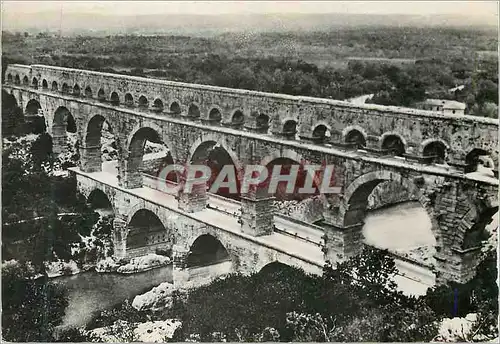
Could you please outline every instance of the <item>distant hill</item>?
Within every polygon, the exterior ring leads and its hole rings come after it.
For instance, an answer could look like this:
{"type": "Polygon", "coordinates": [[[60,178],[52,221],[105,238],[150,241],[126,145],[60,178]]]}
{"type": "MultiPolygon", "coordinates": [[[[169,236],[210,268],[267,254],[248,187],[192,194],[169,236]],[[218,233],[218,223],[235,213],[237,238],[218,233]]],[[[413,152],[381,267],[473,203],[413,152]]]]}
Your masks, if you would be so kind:
{"type": "Polygon", "coordinates": [[[462,27],[467,26],[491,28],[495,29],[497,25],[497,17],[493,15],[485,17],[446,15],[423,16],[401,15],[337,14],[333,13],[319,14],[251,14],[247,15],[235,14],[211,15],[164,15],[116,16],[82,13],[66,13],[60,23],[60,12],[54,12],[27,13],[20,15],[12,15],[8,13],[2,13],[3,25],[3,30],[36,32],[41,31],[59,31],[61,25],[63,34],[79,34],[86,33],[105,34],[128,33],[153,34],[179,34],[200,35],[247,31],[261,32],[266,31],[311,31],[316,30],[320,31],[343,27],[384,26],[447,26],[462,27]]]}

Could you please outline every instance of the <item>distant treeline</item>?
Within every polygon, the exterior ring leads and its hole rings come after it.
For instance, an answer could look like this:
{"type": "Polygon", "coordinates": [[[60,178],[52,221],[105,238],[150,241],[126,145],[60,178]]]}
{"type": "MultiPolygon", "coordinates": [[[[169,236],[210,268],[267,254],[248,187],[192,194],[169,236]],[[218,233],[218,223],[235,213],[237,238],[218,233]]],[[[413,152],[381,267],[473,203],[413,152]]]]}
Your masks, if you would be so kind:
{"type": "Polygon", "coordinates": [[[345,99],[365,94],[374,94],[373,102],[388,105],[410,106],[428,97],[440,97],[466,102],[471,113],[489,116],[493,113],[483,111],[485,104],[498,105],[498,72],[497,57],[483,52],[495,49],[497,38],[488,31],[450,29],[389,28],[360,30],[347,29],[336,32],[288,33],[267,33],[258,35],[226,34],[213,38],[177,36],[127,36],[52,38],[44,35],[32,36],[7,34],[4,38],[4,54],[8,61],[31,62],[141,76],[147,76],[178,81],[280,93],[339,99],[345,99]],[[340,68],[324,61],[326,56],[331,56],[332,61],[342,60],[345,67],[340,68]],[[459,85],[466,85],[462,91],[450,93],[449,89],[459,85]],[[415,63],[403,63],[398,59],[408,59],[415,63]]]}

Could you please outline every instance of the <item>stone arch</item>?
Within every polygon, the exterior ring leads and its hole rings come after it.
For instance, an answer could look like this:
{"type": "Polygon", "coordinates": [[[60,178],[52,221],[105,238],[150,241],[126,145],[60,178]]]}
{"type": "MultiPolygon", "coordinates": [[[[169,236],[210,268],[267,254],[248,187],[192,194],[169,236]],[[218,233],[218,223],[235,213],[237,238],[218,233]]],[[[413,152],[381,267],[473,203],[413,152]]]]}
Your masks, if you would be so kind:
{"type": "Polygon", "coordinates": [[[261,160],[260,165],[265,166],[274,160],[280,158],[287,158],[296,162],[301,163],[305,162],[305,159],[298,153],[292,150],[288,149],[285,149],[281,151],[279,150],[275,150],[266,156],[261,160]]]}
{"type": "Polygon", "coordinates": [[[286,117],[281,123],[281,130],[280,134],[284,136],[285,137],[292,139],[296,137],[297,131],[298,122],[296,118],[292,118],[286,117]]]}
{"type": "Polygon", "coordinates": [[[220,122],[222,119],[222,115],[223,113],[220,107],[216,106],[212,106],[211,109],[208,114],[208,121],[212,123],[220,123],[220,122]]]}
{"type": "Polygon", "coordinates": [[[133,257],[145,255],[151,253],[158,253],[159,250],[163,252],[168,251],[170,256],[172,248],[175,243],[175,234],[162,220],[155,212],[142,206],[139,210],[134,209],[133,214],[128,216],[125,236],[126,254],[129,257],[133,257]]]}
{"type": "MultiPolygon", "coordinates": [[[[363,175],[355,179],[346,189],[339,207],[339,221],[338,225],[347,229],[351,228],[355,231],[359,230],[363,239],[362,231],[364,224],[368,202],[368,197],[376,186],[384,182],[392,182],[399,183],[409,192],[415,193],[418,197],[419,202],[426,216],[424,215],[430,223],[429,233],[433,238],[433,246],[438,254],[444,247],[443,238],[438,219],[434,210],[433,205],[425,194],[425,190],[415,184],[415,182],[397,172],[391,171],[375,171],[363,175]]],[[[437,261],[435,267],[439,267],[441,263],[437,261]]]]}
{"type": "Polygon", "coordinates": [[[355,126],[350,126],[343,129],[342,134],[342,139],[343,143],[354,144],[356,144],[358,148],[365,147],[366,143],[367,135],[363,128],[359,127],[361,126],[353,125],[355,126]]]}
{"type": "Polygon", "coordinates": [[[203,139],[197,139],[191,147],[189,153],[188,164],[203,164],[209,167],[212,172],[210,177],[206,184],[210,189],[217,177],[224,167],[225,166],[234,166],[232,171],[237,179],[235,180],[237,193],[236,194],[229,188],[222,188],[215,190],[211,190],[211,192],[215,192],[219,195],[234,199],[239,199],[240,181],[238,178],[240,173],[242,170],[242,165],[234,151],[229,146],[223,138],[219,138],[212,134],[203,135],[203,139]]]}
{"type": "Polygon", "coordinates": [[[432,157],[432,162],[441,163],[445,163],[447,156],[447,152],[450,148],[448,144],[444,140],[440,139],[428,139],[423,141],[420,147],[420,154],[425,157],[432,157]]]}
{"type": "Polygon", "coordinates": [[[245,117],[243,111],[239,109],[235,109],[237,110],[234,110],[231,116],[231,120],[230,122],[231,126],[235,127],[239,127],[243,126],[245,121],[245,117]]]}
{"type": "Polygon", "coordinates": [[[194,102],[190,104],[188,108],[187,117],[190,118],[196,119],[200,118],[201,113],[199,104],[198,104],[194,102]]]}
{"type": "Polygon", "coordinates": [[[229,146],[227,142],[223,139],[212,133],[208,133],[203,135],[203,137],[198,138],[191,146],[189,150],[188,157],[188,162],[192,161],[193,157],[196,152],[201,146],[206,144],[211,143],[221,146],[229,155],[233,161],[234,164],[237,169],[240,170],[244,167],[243,166],[239,159],[237,155],[229,146]]]}
{"type": "Polygon", "coordinates": [[[261,273],[261,272],[265,273],[266,271],[283,268],[292,268],[292,266],[282,262],[278,260],[273,260],[271,261],[266,261],[256,266],[256,272],[261,273]]]}
{"type": "Polygon", "coordinates": [[[97,95],[97,99],[101,102],[105,102],[106,100],[106,94],[103,88],[100,88],[97,95]]]}
{"type": "Polygon", "coordinates": [[[67,94],[71,91],[70,90],[68,85],[65,81],[62,85],[62,90],[61,88],[62,93],[67,94]]]}
{"type": "Polygon", "coordinates": [[[24,85],[28,86],[29,84],[29,80],[27,76],[24,76],[23,79],[23,85],[24,85]]]}
{"type": "Polygon", "coordinates": [[[406,141],[400,134],[393,132],[387,132],[382,135],[379,140],[380,149],[384,150],[388,150],[390,154],[394,155],[401,156],[405,154],[407,145],[406,141]]]}
{"type": "Polygon", "coordinates": [[[134,127],[132,131],[128,134],[126,143],[127,147],[130,147],[132,140],[138,131],[144,128],[148,128],[152,130],[158,134],[158,136],[161,140],[167,147],[171,153],[175,161],[177,161],[177,156],[175,148],[172,141],[170,141],[168,137],[163,137],[163,128],[158,125],[154,122],[149,120],[144,120],[144,121],[137,123],[134,127]]]}
{"type": "Polygon", "coordinates": [[[181,105],[180,101],[176,100],[172,100],[174,101],[170,102],[169,109],[170,114],[178,115],[179,114],[183,111],[181,109],[181,105]]]}
{"type": "Polygon", "coordinates": [[[124,104],[129,107],[133,107],[134,105],[134,99],[131,93],[126,93],[124,97],[124,104]]]}
{"type": "Polygon", "coordinates": [[[8,73],[7,77],[7,81],[10,83],[14,82],[13,81],[13,77],[11,73],[8,73]]]}
{"type": "Polygon", "coordinates": [[[422,207],[427,211],[432,223],[432,229],[437,243],[439,238],[437,231],[439,227],[435,218],[433,209],[426,200],[420,188],[414,182],[397,172],[383,170],[381,171],[370,172],[356,178],[346,189],[343,195],[343,201],[340,208],[340,225],[347,227],[362,224],[366,215],[367,201],[368,197],[378,184],[388,181],[399,183],[409,192],[417,194],[422,207]]]}
{"type": "Polygon", "coordinates": [[[48,90],[48,83],[46,79],[43,79],[42,82],[42,89],[46,90],[47,88],[48,90]]]}
{"type": "Polygon", "coordinates": [[[211,231],[202,233],[196,236],[192,236],[186,243],[189,248],[189,252],[186,258],[186,266],[187,268],[214,264],[230,260],[233,267],[235,259],[228,248],[220,238],[220,237],[211,231]]]}
{"type": "Polygon", "coordinates": [[[141,95],[138,100],[138,107],[143,109],[147,109],[149,106],[149,102],[147,98],[143,95],[141,95]]]}
{"type": "MultiPolygon", "coordinates": [[[[157,159],[168,159],[169,155],[174,163],[176,160],[176,155],[171,142],[163,138],[163,129],[151,121],[147,121],[142,123],[138,123],[128,137],[127,142],[127,154],[124,162],[125,166],[124,170],[125,174],[125,187],[129,188],[142,187],[142,170],[144,166],[144,159],[146,143],[148,141],[154,144],[159,144],[167,149],[167,154],[163,157],[157,159]]],[[[155,171],[155,173],[160,173],[159,171],[155,171]]]]}
{"type": "Polygon", "coordinates": [[[104,123],[107,123],[108,129],[113,136],[115,143],[111,143],[111,147],[117,149],[117,154],[119,154],[119,149],[120,144],[118,135],[113,135],[113,125],[103,114],[95,114],[90,119],[85,126],[83,137],[85,149],[89,149],[89,155],[82,151],[82,166],[85,162],[85,166],[81,167],[87,172],[94,172],[102,170],[103,156],[102,145],[101,140],[104,123]]]}
{"type": "Polygon", "coordinates": [[[110,103],[113,105],[118,106],[120,103],[120,98],[117,92],[115,91],[111,93],[110,98],[110,103]]]}
{"type": "Polygon", "coordinates": [[[320,122],[315,124],[312,130],[311,135],[312,140],[317,143],[324,143],[328,141],[331,135],[331,129],[330,125],[324,122],[320,122]]]}
{"type": "Polygon", "coordinates": [[[21,83],[20,77],[19,74],[16,74],[14,81],[15,84],[20,85],[21,83]]]}
{"type": "Polygon", "coordinates": [[[84,93],[85,97],[90,98],[94,97],[93,96],[92,88],[89,86],[87,86],[84,91],[84,93]]]}
{"type": "Polygon", "coordinates": [[[156,98],[153,103],[152,108],[153,111],[158,113],[163,112],[164,108],[164,106],[163,102],[160,98],[156,98]]]}
{"type": "Polygon", "coordinates": [[[251,111],[248,117],[249,118],[245,120],[245,128],[249,129],[258,133],[260,133],[267,134],[269,130],[271,122],[270,121],[270,116],[265,113],[257,111],[251,111]]]}
{"type": "MultiPolygon", "coordinates": [[[[308,162],[302,156],[293,150],[287,149],[281,150],[274,150],[263,158],[260,163],[261,166],[268,167],[268,176],[264,182],[264,186],[271,181],[272,171],[268,166],[277,160],[282,162],[283,166],[280,173],[283,174],[289,174],[288,167],[284,164],[288,161],[291,161],[299,165],[299,171],[297,175],[296,189],[300,188],[304,185],[305,179],[308,176],[313,179],[313,184],[318,188],[321,184],[320,176],[313,174],[309,171],[304,170],[302,166],[308,162]]],[[[313,195],[307,194],[301,194],[295,193],[291,196],[282,194],[279,198],[283,200],[283,198],[287,199],[291,197],[293,200],[300,201],[313,195]]],[[[276,193],[278,196],[279,192],[276,193]]],[[[280,187],[278,186],[278,191],[280,187]]]]}
{"type": "Polygon", "coordinates": [[[33,77],[32,82],[32,87],[36,89],[38,89],[38,79],[35,77],[33,77]]]}
{"type": "Polygon", "coordinates": [[[257,115],[255,119],[256,125],[256,129],[260,132],[267,132],[268,129],[270,125],[270,118],[267,114],[261,113],[257,115]]]}
{"type": "Polygon", "coordinates": [[[89,204],[92,210],[93,209],[108,209],[115,213],[115,206],[111,199],[106,192],[98,188],[94,188],[96,189],[91,190],[87,196],[86,195],[87,200],[87,204],[89,204]]]}
{"type": "Polygon", "coordinates": [[[30,121],[31,130],[33,133],[38,134],[46,132],[47,127],[46,123],[46,119],[45,119],[43,110],[40,103],[37,99],[30,99],[27,104],[24,112],[26,116],[30,118],[29,123],[30,121]]]}
{"type": "Polygon", "coordinates": [[[484,167],[493,169],[495,167],[492,159],[491,158],[491,152],[481,148],[473,148],[466,154],[465,159],[465,172],[468,173],[476,171],[478,164],[482,164],[484,167]],[[483,156],[488,158],[483,161],[481,159],[482,155],[483,156]],[[494,166],[489,166],[492,165],[494,166]]]}
{"type": "Polygon", "coordinates": [[[51,90],[55,92],[59,91],[58,90],[58,83],[55,81],[53,81],[51,85],[51,90]]]}
{"type": "Polygon", "coordinates": [[[80,91],[80,86],[77,84],[75,84],[73,88],[73,91],[72,92],[74,96],[80,96],[81,90],[80,91]]]}
{"type": "Polygon", "coordinates": [[[30,115],[38,115],[40,110],[42,109],[40,102],[36,99],[30,99],[27,104],[25,110],[25,114],[30,115]]]}
{"type": "Polygon", "coordinates": [[[59,106],[55,111],[52,125],[52,133],[54,145],[54,153],[61,153],[65,150],[68,133],[77,133],[77,124],[75,118],[67,108],[63,106],[59,106]]]}

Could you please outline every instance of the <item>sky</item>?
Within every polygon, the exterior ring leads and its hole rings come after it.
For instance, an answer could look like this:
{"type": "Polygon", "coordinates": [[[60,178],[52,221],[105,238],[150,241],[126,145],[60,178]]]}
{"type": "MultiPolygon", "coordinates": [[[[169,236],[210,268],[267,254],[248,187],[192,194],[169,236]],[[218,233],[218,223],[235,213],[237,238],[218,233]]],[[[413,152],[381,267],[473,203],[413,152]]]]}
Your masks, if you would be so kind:
{"type": "Polygon", "coordinates": [[[258,13],[357,13],[380,14],[409,14],[420,15],[443,14],[462,14],[478,16],[498,14],[498,3],[494,1],[19,1],[3,0],[2,11],[11,15],[16,15],[20,13],[33,13],[47,11],[58,11],[62,9],[64,13],[78,12],[117,15],[165,14],[218,14],[237,13],[241,14],[258,13]]]}

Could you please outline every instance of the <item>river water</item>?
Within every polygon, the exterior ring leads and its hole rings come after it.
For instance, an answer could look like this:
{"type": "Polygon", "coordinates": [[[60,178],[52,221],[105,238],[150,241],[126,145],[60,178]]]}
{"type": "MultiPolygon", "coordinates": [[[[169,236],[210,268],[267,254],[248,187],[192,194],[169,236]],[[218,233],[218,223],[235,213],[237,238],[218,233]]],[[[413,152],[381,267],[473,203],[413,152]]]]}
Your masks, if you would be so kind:
{"type": "Polygon", "coordinates": [[[131,274],[129,274],[86,272],[70,276],[63,276],[52,279],[53,282],[59,283],[67,287],[69,295],[69,303],[60,328],[77,327],[85,326],[91,320],[95,313],[112,307],[122,302],[126,299],[145,292],[164,282],[172,282],[172,266],[170,265],[143,272],[131,274]]]}
{"type": "Polygon", "coordinates": [[[376,247],[392,250],[410,250],[418,247],[429,246],[435,246],[436,242],[435,238],[431,230],[432,226],[430,218],[425,209],[421,206],[419,202],[407,202],[382,209],[371,211],[366,217],[363,232],[365,243],[369,244],[376,247]]]}

